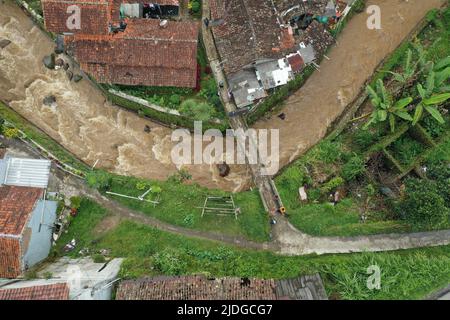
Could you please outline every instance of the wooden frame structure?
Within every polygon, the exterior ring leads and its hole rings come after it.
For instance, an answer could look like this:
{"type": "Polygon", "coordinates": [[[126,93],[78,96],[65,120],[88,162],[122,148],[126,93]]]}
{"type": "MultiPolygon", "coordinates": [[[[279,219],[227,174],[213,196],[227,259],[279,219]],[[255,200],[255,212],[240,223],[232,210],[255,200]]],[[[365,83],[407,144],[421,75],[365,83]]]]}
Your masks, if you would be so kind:
{"type": "Polygon", "coordinates": [[[203,207],[197,207],[202,210],[202,218],[206,214],[215,214],[221,216],[227,216],[234,215],[236,220],[240,209],[236,208],[233,196],[226,196],[222,197],[214,196],[207,196],[204,203],[203,207]]]}

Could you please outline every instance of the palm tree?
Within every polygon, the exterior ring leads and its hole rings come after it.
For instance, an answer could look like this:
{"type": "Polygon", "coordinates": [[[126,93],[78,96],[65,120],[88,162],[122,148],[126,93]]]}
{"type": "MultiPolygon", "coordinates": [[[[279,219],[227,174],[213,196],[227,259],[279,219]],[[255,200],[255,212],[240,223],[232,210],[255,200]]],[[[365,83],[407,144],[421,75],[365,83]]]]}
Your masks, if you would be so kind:
{"type": "Polygon", "coordinates": [[[409,114],[407,108],[414,99],[410,97],[404,98],[396,102],[394,102],[392,95],[387,90],[384,85],[383,81],[379,79],[376,86],[376,90],[369,85],[367,88],[367,92],[371,100],[374,110],[371,114],[370,119],[363,128],[366,129],[371,125],[388,120],[392,132],[394,132],[397,118],[412,122],[413,118],[409,114]]]}

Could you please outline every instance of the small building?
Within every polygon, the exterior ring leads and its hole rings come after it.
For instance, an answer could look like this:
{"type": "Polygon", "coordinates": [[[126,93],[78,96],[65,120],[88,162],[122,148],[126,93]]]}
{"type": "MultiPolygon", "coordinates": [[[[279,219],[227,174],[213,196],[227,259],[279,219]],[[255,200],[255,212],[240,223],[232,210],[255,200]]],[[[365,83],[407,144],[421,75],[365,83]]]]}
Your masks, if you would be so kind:
{"type": "Polygon", "coordinates": [[[238,108],[243,108],[248,106],[252,104],[258,100],[266,97],[267,93],[266,92],[258,80],[254,69],[249,70],[243,70],[233,75],[228,79],[230,87],[235,103],[238,108]]]}
{"type": "Polygon", "coordinates": [[[305,276],[293,279],[281,280],[275,280],[271,279],[267,280],[242,278],[208,278],[204,276],[159,277],[135,280],[129,280],[123,281],[119,284],[116,296],[116,300],[327,300],[327,296],[320,277],[317,273],[316,275],[305,276]]]}
{"type": "Polygon", "coordinates": [[[294,74],[289,63],[286,59],[279,59],[277,60],[259,61],[254,64],[256,71],[257,79],[262,83],[263,87],[267,90],[275,88],[279,86],[286,85],[290,81],[294,79],[294,74]]]}
{"type": "Polygon", "coordinates": [[[0,160],[0,278],[16,278],[29,268],[45,259],[51,250],[53,228],[56,218],[57,202],[44,199],[50,171],[50,162],[46,160],[20,159],[7,156],[0,160]]]}

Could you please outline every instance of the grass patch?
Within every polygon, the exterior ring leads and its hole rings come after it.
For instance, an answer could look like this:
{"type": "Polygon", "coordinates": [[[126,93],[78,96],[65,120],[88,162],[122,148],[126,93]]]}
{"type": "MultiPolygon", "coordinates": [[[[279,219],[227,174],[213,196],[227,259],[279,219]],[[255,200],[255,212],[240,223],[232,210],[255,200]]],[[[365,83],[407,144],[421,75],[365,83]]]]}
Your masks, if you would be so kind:
{"type": "Polygon", "coordinates": [[[69,254],[72,256],[76,256],[78,251],[83,248],[91,246],[96,236],[94,233],[95,226],[103,219],[107,216],[106,210],[94,202],[85,198],[82,198],[79,210],[77,216],[70,219],[70,226],[67,233],[63,233],[54,249],[57,252],[61,252],[64,246],[73,239],[75,239],[77,243],[76,249],[69,254]]]}
{"type": "MultiPolygon", "coordinates": [[[[281,279],[319,272],[323,279],[328,294],[333,298],[350,299],[419,299],[442,287],[450,281],[450,246],[385,253],[369,253],[338,255],[291,257],[277,255],[264,251],[242,250],[212,242],[188,238],[160,231],[153,228],[125,221],[113,230],[93,239],[93,230],[96,222],[91,219],[92,212],[105,212],[92,202],[89,206],[83,205],[71,228],[77,228],[87,238],[78,240],[93,250],[110,249],[113,257],[126,257],[122,266],[120,278],[135,278],[144,276],[202,274],[218,277],[231,276],[281,279]],[[371,265],[378,265],[381,269],[381,290],[369,290],[366,285],[367,277],[367,268],[371,265]]],[[[69,235],[59,241],[70,239],[73,231],[69,229],[69,235]]]]}

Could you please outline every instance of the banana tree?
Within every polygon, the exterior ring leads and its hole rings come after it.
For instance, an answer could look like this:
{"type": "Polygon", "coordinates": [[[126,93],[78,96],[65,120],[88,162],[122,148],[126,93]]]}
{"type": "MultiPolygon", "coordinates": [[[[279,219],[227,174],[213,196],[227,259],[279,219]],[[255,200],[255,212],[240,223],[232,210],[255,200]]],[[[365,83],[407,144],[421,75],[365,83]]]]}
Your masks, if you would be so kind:
{"type": "Polygon", "coordinates": [[[411,49],[408,49],[406,58],[405,63],[403,67],[402,73],[387,71],[385,72],[392,75],[395,81],[399,82],[400,84],[405,85],[407,84],[415,78],[419,63],[419,61],[413,63],[413,53],[411,49]]]}
{"type": "Polygon", "coordinates": [[[391,131],[394,132],[396,123],[398,118],[404,120],[411,122],[414,120],[408,112],[407,107],[412,103],[413,99],[410,97],[404,98],[398,101],[394,102],[392,95],[387,90],[384,85],[383,81],[379,79],[376,85],[376,90],[369,85],[367,88],[367,92],[371,100],[374,110],[371,114],[369,121],[365,124],[364,129],[365,129],[374,124],[389,121],[391,131]]]}
{"type": "Polygon", "coordinates": [[[436,94],[432,95],[427,89],[425,89],[420,83],[417,88],[421,99],[420,103],[416,106],[413,121],[413,125],[417,124],[423,116],[424,110],[440,123],[443,124],[446,123],[438,109],[438,105],[439,106],[450,99],[450,93],[436,94]]]}
{"type": "Polygon", "coordinates": [[[420,97],[420,101],[416,107],[413,121],[413,125],[417,124],[422,117],[425,110],[428,113],[441,124],[446,123],[438,109],[439,106],[450,99],[450,88],[447,81],[450,79],[450,57],[440,60],[436,65],[432,65],[432,69],[427,76],[424,84],[417,84],[417,90],[420,97]]]}

